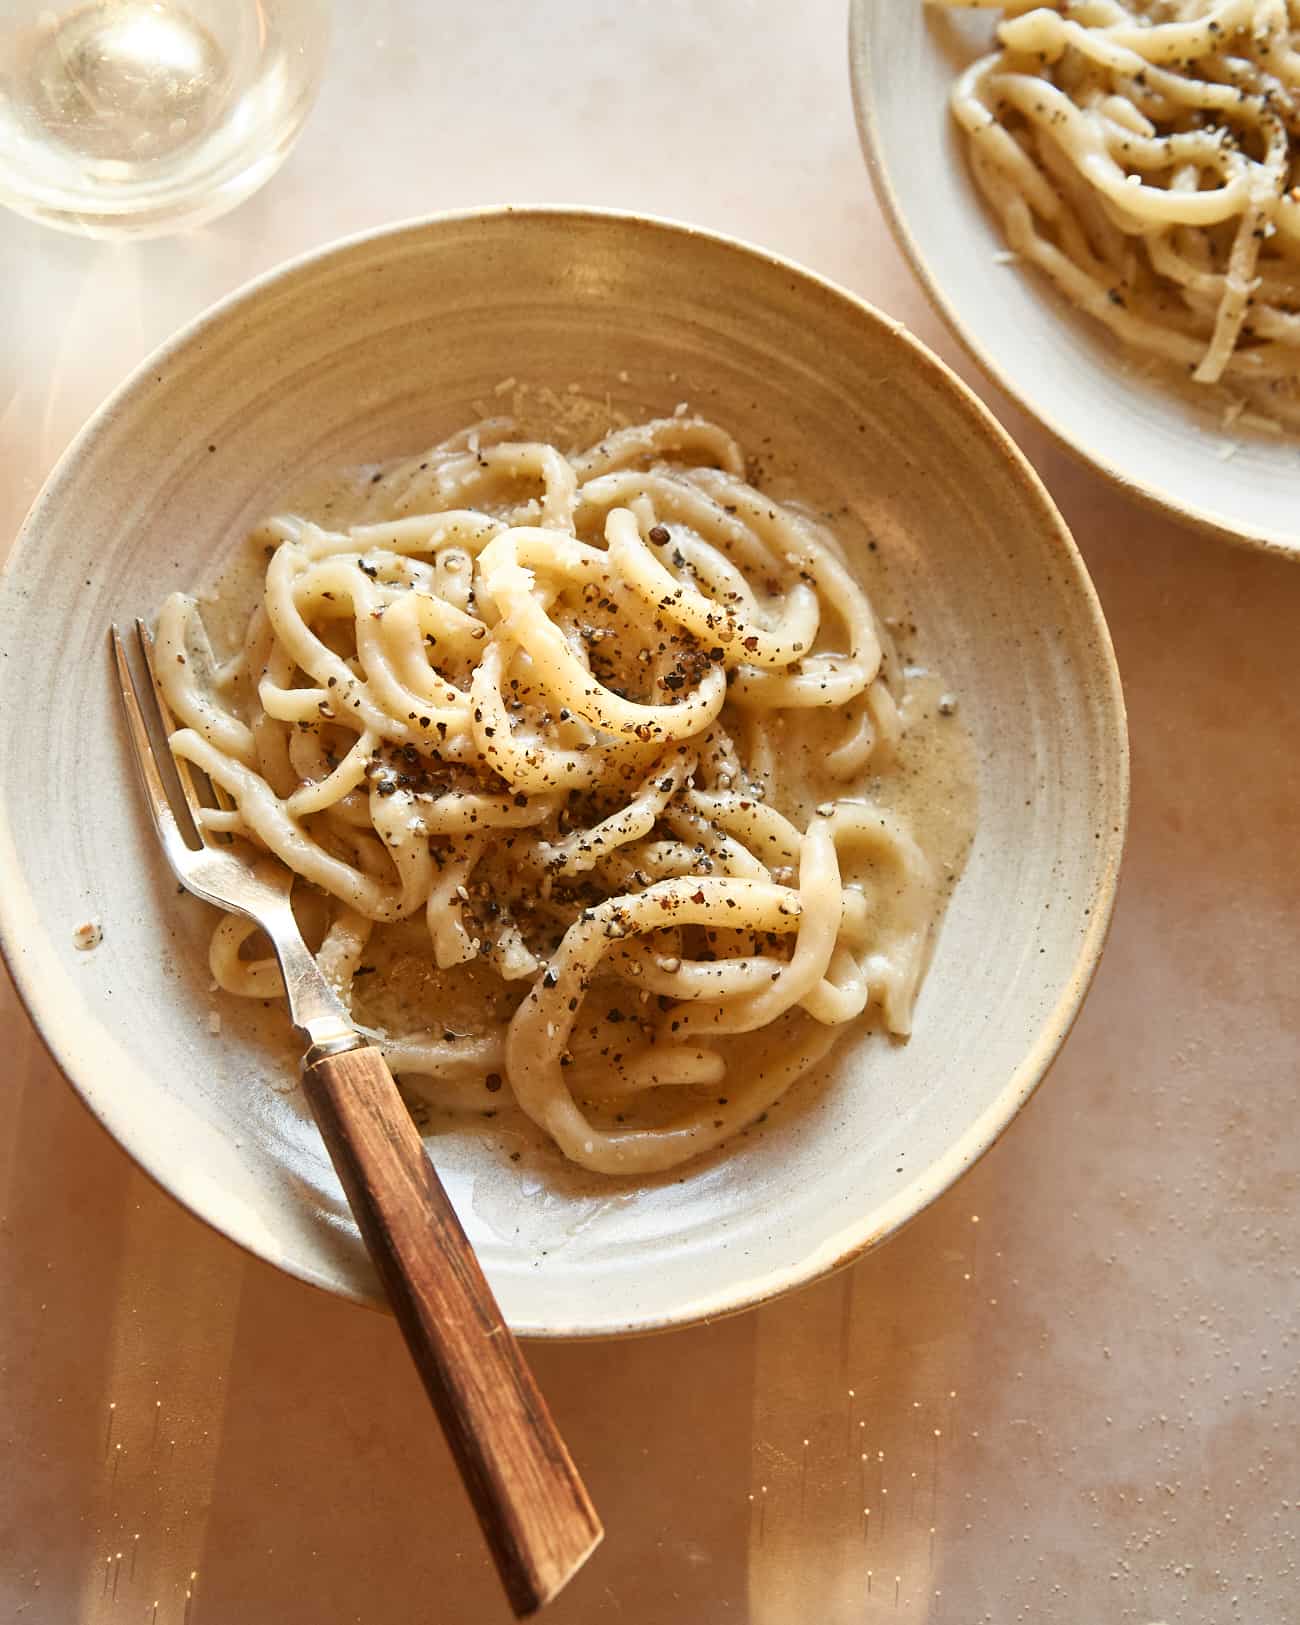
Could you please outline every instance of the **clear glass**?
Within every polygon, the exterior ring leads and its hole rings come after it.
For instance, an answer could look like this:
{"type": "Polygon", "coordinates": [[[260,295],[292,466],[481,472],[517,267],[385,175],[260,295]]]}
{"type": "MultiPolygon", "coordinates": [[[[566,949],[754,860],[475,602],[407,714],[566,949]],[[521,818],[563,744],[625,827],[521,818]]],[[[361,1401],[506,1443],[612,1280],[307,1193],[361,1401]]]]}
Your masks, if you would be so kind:
{"type": "Polygon", "coordinates": [[[202,223],[232,208],[265,182],[283,161],[313,104],[324,66],[329,28],[329,0],[91,0],[66,8],[30,0],[0,0],[0,203],[41,222],[93,236],[159,235],[202,223]]]}

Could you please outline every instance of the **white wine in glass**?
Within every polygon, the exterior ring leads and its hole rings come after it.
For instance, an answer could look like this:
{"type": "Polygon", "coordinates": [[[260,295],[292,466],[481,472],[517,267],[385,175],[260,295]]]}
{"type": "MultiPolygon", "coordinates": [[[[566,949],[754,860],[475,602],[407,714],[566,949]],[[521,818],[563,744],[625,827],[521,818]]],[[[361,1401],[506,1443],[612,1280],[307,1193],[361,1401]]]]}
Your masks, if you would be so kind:
{"type": "Polygon", "coordinates": [[[322,74],[329,32],[329,0],[96,0],[66,8],[24,0],[0,0],[0,203],[46,223],[95,236],[158,235],[201,223],[233,207],[268,178],[284,159],[311,108],[322,74]]]}

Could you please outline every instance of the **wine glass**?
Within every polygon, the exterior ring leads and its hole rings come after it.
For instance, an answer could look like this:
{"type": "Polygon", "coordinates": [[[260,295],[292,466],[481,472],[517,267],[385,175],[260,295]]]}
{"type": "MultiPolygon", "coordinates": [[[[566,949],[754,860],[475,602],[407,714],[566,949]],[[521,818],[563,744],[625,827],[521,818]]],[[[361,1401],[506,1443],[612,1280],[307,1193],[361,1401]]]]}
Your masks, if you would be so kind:
{"type": "Polygon", "coordinates": [[[284,160],[312,106],[322,74],[329,31],[329,0],[92,0],[67,8],[31,0],[0,0],[0,203],[44,223],[94,236],[159,235],[202,223],[232,208],[268,179],[284,160]]]}

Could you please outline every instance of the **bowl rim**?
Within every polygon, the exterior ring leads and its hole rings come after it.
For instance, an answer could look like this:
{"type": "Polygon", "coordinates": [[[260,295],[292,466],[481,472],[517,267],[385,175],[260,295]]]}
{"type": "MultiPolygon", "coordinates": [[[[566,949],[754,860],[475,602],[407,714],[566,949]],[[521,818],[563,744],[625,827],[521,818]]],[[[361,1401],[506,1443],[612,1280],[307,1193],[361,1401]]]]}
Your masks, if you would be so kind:
{"type": "MultiPolygon", "coordinates": [[[[7,592],[41,526],[95,438],[146,381],[164,369],[163,365],[288,277],[376,242],[395,242],[467,223],[511,218],[602,222],[668,237],[701,239],[744,258],[756,259],[888,331],[946,390],[1008,467],[1061,549],[1090,624],[1104,724],[1103,745],[1110,757],[1116,805],[1098,854],[1098,883],[1086,929],[1081,933],[1072,970],[1040,1024],[1035,1040],[991,1103],[945,1151],[872,1213],[849,1224],[799,1261],[661,1313],[620,1323],[511,1322],[517,1336],[553,1341],[604,1340],[681,1329],[743,1312],[849,1265],[912,1220],[948,1190],[990,1149],[1040,1085],[1077,1019],[1109,935],[1129,820],[1130,765],[1126,707],[1113,645],[1096,590],[1070,531],[1039,475],[991,410],[951,367],[898,321],[857,295],[794,261],[736,237],[669,218],[621,209],[542,204],[484,206],[416,216],[331,240],[260,273],[196,315],[140,361],[94,411],[57,459],[20,526],[0,573],[0,596],[7,592]]],[[[388,1308],[382,1295],[301,1259],[279,1256],[236,1216],[219,1215],[202,1195],[189,1196],[170,1182],[167,1163],[132,1135],[131,1113],[115,1109],[114,1094],[84,1089],[65,1060],[56,1002],[26,970],[6,901],[7,887],[0,883],[0,951],[25,1012],[57,1070],[122,1149],[164,1194],[243,1251],[313,1287],[373,1308],[388,1308]]]]}
{"type": "MultiPolygon", "coordinates": [[[[888,173],[868,79],[873,57],[873,23],[878,12],[892,0],[849,0],[848,59],[853,104],[861,151],[886,223],[932,307],[988,380],[1048,433],[1057,446],[1078,463],[1099,474],[1122,493],[1165,517],[1186,523],[1202,533],[1247,548],[1294,559],[1300,555],[1300,535],[1229,520],[1185,502],[1154,484],[1131,477],[1106,457],[1083,449],[1057,421],[1012,383],[994,356],[955,312],[910,229],[888,173]]],[[[914,5],[920,18],[926,0],[894,0],[894,3],[914,5]]]]}

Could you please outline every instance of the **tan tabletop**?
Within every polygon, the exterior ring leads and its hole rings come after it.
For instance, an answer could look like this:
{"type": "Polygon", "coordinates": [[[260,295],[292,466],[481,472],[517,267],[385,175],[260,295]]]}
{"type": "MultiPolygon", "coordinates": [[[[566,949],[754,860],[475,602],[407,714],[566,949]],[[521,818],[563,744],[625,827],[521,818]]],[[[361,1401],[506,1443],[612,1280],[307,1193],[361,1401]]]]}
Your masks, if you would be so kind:
{"type": "MultiPolygon", "coordinates": [[[[1072,524],[1106,605],[1126,683],[1133,739],[1134,820],[1111,946],[1077,1030],[1040,1095],[983,1163],[899,1238],[846,1273],[742,1318],[653,1340],[533,1348],[532,1359],[608,1524],[608,1540],[549,1617],[621,1625],[858,1625],[862,1622],[1280,1625],[1299,1620],[1300,1159],[1294,1134],[1300,886],[1300,567],[1206,540],[1121,499],[1005,411],[1072,524]]],[[[506,1619],[475,1528],[392,1322],[288,1280],[191,1219],[140,1174],[63,1084],[7,991],[0,1133],[0,1617],[37,1625],[397,1625],[506,1619]]],[[[577,201],[665,214],[736,234],[791,256],[876,301],[957,360],[887,236],[857,152],[839,0],[438,5],[380,0],[340,12],[327,87],[297,151],[264,193],[200,235],[138,246],[102,246],[0,219],[0,535],[10,536],[55,458],[101,395],[174,327],[255,273],[329,238],[407,215],[486,202],[577,201]]]]}

